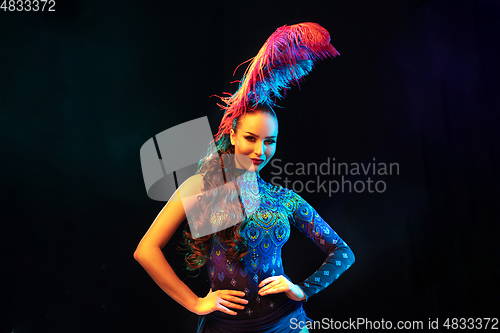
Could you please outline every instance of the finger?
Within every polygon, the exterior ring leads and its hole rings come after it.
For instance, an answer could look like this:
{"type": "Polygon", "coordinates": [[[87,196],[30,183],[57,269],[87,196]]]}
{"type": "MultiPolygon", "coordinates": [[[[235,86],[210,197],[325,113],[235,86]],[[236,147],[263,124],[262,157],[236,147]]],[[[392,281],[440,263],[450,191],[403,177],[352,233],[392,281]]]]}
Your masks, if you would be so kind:
{"type": "Polygon", "coordinates": [[[277,283],[279,284],[269,285],[267,286],[260,291],[259,292],[260,295],[264,295],[268,294],[285,292],[289,289],[288,285],[284,283],[277,283]]]}
{"type": "Polygon", "coordinates": [[[243,304],[247,304],[248,302],[249,301],[245,299],[237,296],[243,296],[247,295],[243,292],[232,290],[228,290],[228,292],[224,294],[220,295],[220,297],[226,300],[235,302],[243,304]]]}
{"type": "Polygon", "coordinates": [[[271,289],[277,285],[276,283],[271,283],[273,284],[269,283],[271,284],[266,285],[260,289],[259,290],[259,294],[261,294],[266,292],[271,289]]]}
{"type": "Polygon", "coordinates": [[[230,308],[243,310],[244,308],[244,306],[239,304],[236,304],[232,302],[225,300],[223,300],[223,304],[227,307],[230,308]]]}
{"type": "Polygon", "coordinates": [[[243,310],[244,308],[244,306],[237,304],[233,303],[230,301],[225,299],[219,298],[217,299],[218,303],[226,307],[227,308],[233,308],[243,310]]]}
{"type": "Polygon", "coordinates": [[[280,280],[276,280],[269,283],[260,289],[259,292],[263,292],[268,291],[268,290],[273,288],[280,284],[281,282],[280,280]]]}
{"type": "Polygon", "coordinates": [[[266,291],[265,294],[272,294],[281,293],[287,291],[287,287],[285,285],[281,285],[270,289],[271,290],[266,291]]]}
{"type": "Polygon", "coordinates": [[[261,287],[270,282],[275,280],[279,278],[281,276],[272,276],[270,277],[269,277],[261,281],[258,286],[261,287]]]}
{"type": "Polygon", "coordinates": [[[229,297],[224,297],[225,300],[230,301],[237,303],[244,304],[248,304],[248,300],[246,300],[246,299],[233,296],[227,296],[229,297]]]}
{"type": "Polygon", "coordinates": [[[217,309],[222,312],[225,313],[232,315],[236,315],[237,314],[236,312],[231,310],[224,306],[219,303],[217,305],[217,309]]]}
{"type": "Polygon", "coordinates": [[[221,292],[227,295],[240,296],[242,297],[246,295],[246,293],[242,291],[234,290],[221,290],[221,292]]]}

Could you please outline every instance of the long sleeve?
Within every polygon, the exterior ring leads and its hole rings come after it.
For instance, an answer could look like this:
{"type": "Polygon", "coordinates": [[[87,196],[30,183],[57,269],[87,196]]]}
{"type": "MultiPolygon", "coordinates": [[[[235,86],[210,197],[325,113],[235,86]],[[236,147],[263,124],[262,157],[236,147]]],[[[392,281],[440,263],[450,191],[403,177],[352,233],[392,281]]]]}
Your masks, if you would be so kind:
{"type": "Polygon", "coordinates": [[[351,249],[329,225],[320,216],[311,205],[307,203],[304,199],[291,190],[291,202],[287,204],[291,214],[290,222],[309,238],[314,241],[317,246],[320,247],[327,256],[324,262],[317,271],[304,281],[296,284],[301,287],[306,296],[305,301],[331,284],[354,263],[355,257],[351,249]]]}

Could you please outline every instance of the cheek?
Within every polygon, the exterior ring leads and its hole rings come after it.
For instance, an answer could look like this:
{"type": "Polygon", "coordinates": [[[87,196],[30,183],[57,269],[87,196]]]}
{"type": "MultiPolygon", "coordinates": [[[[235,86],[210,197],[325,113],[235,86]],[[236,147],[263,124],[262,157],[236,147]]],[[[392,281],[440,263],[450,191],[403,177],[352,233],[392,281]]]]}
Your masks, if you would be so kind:
{"type": "Polygon", "coordinates": [[[266,159],[269,159],[273,157],[276,151],[276,145],[274,145],[269,147],[268,146],[268,150],[267,148],[265,154],[266,155],[266,159]]]}
{"type": "Polygon", "coordinates": [[[253,145],[246,140],[242,138],[238,139],[237,140],[236,148],[239,154],[242,154],[247,155],[253,152],[253,145]]]}

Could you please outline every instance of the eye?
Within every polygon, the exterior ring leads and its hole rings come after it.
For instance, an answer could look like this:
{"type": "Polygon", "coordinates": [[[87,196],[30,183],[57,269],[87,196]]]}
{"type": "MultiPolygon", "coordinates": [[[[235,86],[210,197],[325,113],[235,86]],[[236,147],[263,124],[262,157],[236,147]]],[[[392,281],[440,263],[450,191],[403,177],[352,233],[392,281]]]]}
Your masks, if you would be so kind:
{"type": "Polygon", "coordinates": [[[251,142],[255,142],[256,138],[255,140],[255,137],[251,136],[246,136],[245,139],[251,142]]]}
{"type": "Polygon", "coordinates": [[[269,145],[274,144],[277,142],[275,140],[271,139],[264,141],[269,145]]]}

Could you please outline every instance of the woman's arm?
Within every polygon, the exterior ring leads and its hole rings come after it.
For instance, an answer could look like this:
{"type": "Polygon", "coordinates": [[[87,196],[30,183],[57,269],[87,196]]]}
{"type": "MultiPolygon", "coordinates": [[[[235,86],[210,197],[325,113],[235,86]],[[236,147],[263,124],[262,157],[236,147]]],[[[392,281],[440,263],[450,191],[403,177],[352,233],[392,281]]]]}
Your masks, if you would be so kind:
{"type": "Polygon", "coordinates": [[[196,304],[198,301],[198,296],[192,292],[190,288],[180,280],[166,260],[162,252],[162,249],[170,239],[180,225],[186,218],[186,213],[193,207],[196,202],[189,198],[191,193],[195,199],[197,192],[201,194],[202,176],[198,174],[187,179],[173,195],[158,215],[149,229],[140,242],[134,253],[134,257],[143,267],[163,291],[188,310],[196,313],[196,304]]]}
{"type": "Polygon", "coordinates": [[[217,310],[234,315],[236,312],[230,310],[226,307],[244,309],[241,305],[234,304],[234,302],[245,304],[246,300],[236,297],[246,295],[242,292],[234,290],[221,290],[214,292],[210,291],[205,298],[200,298],[184,283],[177,276],[163,255],[162,249],[167,243],[180,225],[197,202],[197,196],[202,193],[203,176],[199,174],[187,179],[173,195],[158,215],[149,229],[140,242],[134,253],[134,257],[143,267],[163,291],[188,310],[200,315],[206,314],[217,310]]]}
{"type": "Polygon", "coordinates": [[[354,254],[350,248],[343,240],[321,217],[312,206],[297,194],[291,191],[292,197],[290,207],[293,213],[291,221],[297,228],[320,247],[327,256],[321,267],[304,281],[297,284],[303,291],[305,295],[305,301],[331,284],[350,267],[355,262],[355,258],[354,254]]]}
{"type": "Polygon", "coordinates": [[[309,238],[315,242],[317,246],[321,248],[326,255],[326,259],[319,269],[304,281],[296,284],[292,283],[286,276],[282,275],[269,277],[263,280],[259,285],[259,295],[265,295],[283,292],[291,299],[298,301],[302,300],[306,301],[312,296],[324,289],[332,283],[355,262],[355,256],[350,248],[339,236],[320,216],[306,201],[293,191],[288,190],[287,194],[282,197],[284,206],[289,211],[290,222],[309,238]]]}

